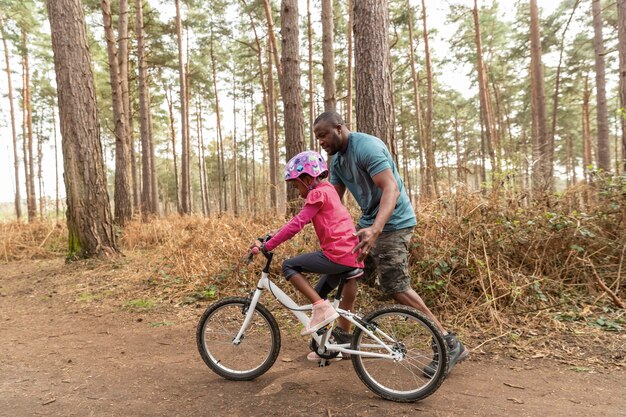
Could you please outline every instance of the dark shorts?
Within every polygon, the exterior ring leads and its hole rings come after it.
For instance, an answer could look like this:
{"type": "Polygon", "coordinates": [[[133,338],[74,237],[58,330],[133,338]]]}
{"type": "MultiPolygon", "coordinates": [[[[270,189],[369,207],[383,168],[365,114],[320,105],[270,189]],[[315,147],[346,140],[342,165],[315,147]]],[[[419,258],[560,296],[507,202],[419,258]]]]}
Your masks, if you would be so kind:
{"type": "Polygon", "coordinates": [[[313,273],[323,275],[333,275],[345,273],[355,268],[354,267],[341,265],[331,261],[324,255],[322,251],[317,251],[296,256],[288,259],[283,262],[282,269],[283,274],[287,280],[296,273],[313,273]]]}
{"type": "Polygon", "coordinates": [[[410,277],[408,269],[408,261],[409,245],[413,232],[413,227],[393,231],[381,233],[377,240],[375,245],[367,256],[364,261],[364,282],[374,282],[377,278],[383,292],[390,295],[395,293],[407,291],[410,287],[410,277]]]}

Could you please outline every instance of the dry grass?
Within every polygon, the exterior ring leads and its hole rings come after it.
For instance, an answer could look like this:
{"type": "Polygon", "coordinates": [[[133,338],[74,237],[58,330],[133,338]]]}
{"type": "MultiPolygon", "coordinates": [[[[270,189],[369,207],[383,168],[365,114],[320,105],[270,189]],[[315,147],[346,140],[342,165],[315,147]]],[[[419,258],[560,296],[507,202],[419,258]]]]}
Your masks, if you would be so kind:
{"type": "MultiPolygon", "coordinates": [[[[464,337],[480,348],[485,341],[506,345],[515,340],[514,349],[551,350],[554,342],[549,336],[555,331],[576,336],[591,329],[621,331],[621,336],[613,341],[607,331],[604,343],[616,343],[617,361],[623,361],[626,349],[623,331],[626,326],[624,311],[617,309],[615,301],[597,284],[600,280],[617,297],[625,298],[623,276],[626,242],[625,205],[621,189],[600,193],[601,199],[593,204],[581,205],[587,189],[572,190],[549,205],[522,207],[516,201],[496,202],[476,194],[462,193],[421,205],[418,210],[418,224],[411,245],[410,269],[414,287],[442,320],[452,328],[463,329],[464,337]]],[[[254,238],[283,224],[284,219],[267,213],[254,217],[214,216],[209,218],[172,216],[145,222],[133,222],[120,232],[119,243],[132,266],[124,270],[124,279],[134,282],[134,297],[150,296],[169,303],[186,304],[242,293],[252,288],[262,263],[259,259],[250,267],[242,262],[248,247],[254,238]]],[[[64,256],[67,232],[63,224],[41,223],[30,224],[4,223],[0,225],[0,249],[3,262],[64,256]]],[[[317,239],[309,226],[305,231],[278,249],[272,272],[280,282],[280,259],[316,249],[317,239]]],[[[376,289],[361,285],[359,308],[366,312],[380,303],[390,303],[376,289]]]]}

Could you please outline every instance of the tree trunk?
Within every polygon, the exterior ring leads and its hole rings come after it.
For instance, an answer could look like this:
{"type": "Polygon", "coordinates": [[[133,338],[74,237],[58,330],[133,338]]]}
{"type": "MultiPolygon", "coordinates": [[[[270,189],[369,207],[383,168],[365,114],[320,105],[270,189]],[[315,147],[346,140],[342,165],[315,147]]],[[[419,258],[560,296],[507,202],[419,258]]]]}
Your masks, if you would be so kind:
{"type": "Polygon", "coordinates": [[[20,220],[22,215],[21,206],[21,196],[20,189],[19,168],[17,132],[15,118],[15,112],[13,100],[13,93],[12,80],[10,66],[9,52],[6,40],[6,36],[4,28],[4,23],[2,19],[0,19],[0,32],[3,42],[6,68],[8,88],[8,96],[10,111],[10,117],[12,133],[13,147],[14,170],[15,194],[14,205],[17,219],[20,220]]]}
{"type": "Polygon", "coordinates": [[[27,36],[26,32],[22,30],[23,75],[24,79],[23,84],[23,109],[24,113],[23,128],[25,178],[27,198],[27,209],[29,222],[36,220],[37,212],[37,205],[36,201],[34,179],[35,175],[34,170],[33,139],[32,112],[30,80],[29,55],[27,36]]]}
{"type": "MultiPolygon", "coordinates": [[[[282,51],[281,64],[284,70],[282,79],[280,79],[280,86],[284,109],[284,125],[286,156],[286,162],[294,156],[305,149],[304,132],[304,123],[302,107],[300,80],[299,33],[298,21],[299,23],[298,0],[281,0],[281,19],[282,51]]],[[[292,206],[291,202],[298,199],[299,194],[296,188],[288,187],[287,194],[288,212],[293,215],[297,213],[296,208],[292,206]]]]}
{"type": "Polygon", "coordinates": [[[531,88],[534,95],[532,115],[536,129],[536,137],[533,141],[534,148],[533,153],[532,184],[532,190],[536,198],[541,198],[552,191],[553,184],[552,171],[552,161],[549,159],[551,154],[548,134],[546,104],[545,103],[545,85],[542,58],[542,54],[540,28],[539,18],[536,0],[530,0],[531,28],[531,88]]]}
{"type": "Polygon", "coordinates": [[[151,210],[152,194],[150,176],[151,169],[149,152],[150,150],[150,143],[149,110],[147,94],[147,73],[144,47],[143,30],[143,17],[142,0],[136,0],[136,26],[138,65],[138,77],[137,77],[139,101],[140,123],[141,149],[141,178],[142,182],[141,203],[141,210],[143,215],[147,216],[151,210]]]}
{"type": "Polygon", "coordinates": [[[423,31],[425,55],[425,63],[427,82],[427,100],[426,115],[423,132],[424,132],[423,141],[425,145],[426,167],[426,184],[425,195],[427,198],[438,197],[439,193],[437,177],[437,169],[435,159],[435,142],[432,136],[432,130],[434,106],[433,81],[430,56],[428,31],[427,26],[427,18],[425,0],[422,0],[423,31]]]}
{"type": "Polygon", "coordinates": [[[212,35],[211,38],[210,53],[212,65],[213,84],[215,100],[215,108],[218,138],[218,164],[219,186],[220,193],[224,193],[220,195],[220,210],[228,211],[226,179],[226,170],[224,160],[224,151],[222,130],[221,123],[221,118],[219,104],[219,96],[217,84],[217,64],[214,52],[214,40],[212,35]]]}
{"type": "Polygon", "coordinates": [[[322,14],[322,53],[323,73],[324,95],[324,111],[336,111],[335,68],[334,47],[333,43],[334,35],[333,12],[333,0],[322,0],[321,4],[322,14]]]}
{"type": "Polygon", "coordinates": [[[388,37],[389,18],[387,4],[378,0],[362,0],[354,3],[354,39],[355,61],[356,107],[356,121],[359,131],[378,137],[387,145],[394,159],[398,159],[392,146],[395,142],[395,123],[394,110],[392,106],[392,95],[390,67],[390,56],[387,35],[388,37]]]}
{"type": "Polygon", "coordinates": [[[99,131],[94,81],[91,66],[82,4],[80,0],[46,0],[49,17],[57,85],[64,160],[64,177],[67,196],[67,224],[69,235],[69,257],[89,257],[115,254],[119,253],[116,243],[108,194],[106,176],[99,131]]]}
{"type": "Polygon", "coordinates": [[[175,0],[176,12],[176,26],[178,47],[180,103],[181,121],[181,143],[182,147],[181,158],[181,177],[182,181],[181,194],[181,209],[183,214],[191,214],[191,195],[189,141],[187,118],[187,99],[185,73],[185,67],[182,54],[183,51],[180,9],[180,0],[175,0]]]}
{"type": "Polygon", "coordinates": [[[604,56],[605,54],[602,31],[602,21],[600,0],[592,0],[592,9],[594,32],[595,68],[596,72],[596,92],[597,114],[597,160],[598,168],[606,172],[611,172],[608,120],[605,75],[605,65],[604,56]]]}
{"type": "Polygon", "coordinates": [[[271,48],[273,55],[277,73],[279,84],[282,77],[282,73],[281,62],[279,58],[277,45],[275,37],[274,28],[272,9],[271,4],[270,5],[271,0],[264,0],[264,8],[267,20],[268,28],[268,32],[269,38],[268,40],[271,44],[271,48]]]}
{"type": "Polygon", "coordinates": [[[179,178],[177,162],[176,143],[176,135],[174,123],[173,102],[173,96],[170,85],[165,90],[165,95],[168,106],[169,115],[170,123],[170,131],[172,146],[173,161],[174,169],[175,185],[176,203],[177,213],[182,214],[182,208],[180,202],[179,178]]]}
{"type": "Polygon", "coordinates": [[[112,94],[112,106],[114,122],[115,148],[115,177],[114,200],[114,213],[116,223],[123,227],[132,217],[132,196],[130,172],[130,159],[127,136],[128,130],[127,124],[128,118],[124,110],[122,86],[114,32],[112,26],[110,0],[101,0],[101,6],[103,17],[105,38],[106,38],[109,69],[109,75],[112,94]]]}
{"type": "Polygon", "coordinates": [[[583,158],[583,172],[584,178],[587,183],[591,183],[591,178],[589,174],[589,169],[593,162],[591,139],[590,114],[590,98],[591,92],[588,85],[588,76],[585,77],[583,96],[582,114],[583,158]]]}
{"type": "Polygon", "coordinates": [[[199,185],[200,191],[202,212],[203,216],[207,217],[207,208],[205,195],[204,180],[203,172],[202,167],[202,156],[201,131],[201,107],[200,98],[198,97],[196,101],[196,114],[197,150],[197,164],[199,176],[199,185]]]}
{"type": "Polygon", "coordinates": [[[308,82],[309,104],[309,148],[314,149],[318,148],[314,133],[314,126],[315,110],[314,95],[313,72],[314,65],[313,64],[312,29],[310,5],[311,0],[307,0],[307,23],[308,55],[308,82]]]}
{"type": "Polygon", "coordinates": [[[621,165],[622,173],[626,172],[626,0],[617,0],[618,16],[618,32],[619,66],[619,82],[620,112],[619,112],[621,124],[621,165]]]}
{"type": "MultiPolygon", "coordinates": [[[[550,149],[552,153],[549,158],[552,162],[554,160],[553,151],[554,153],[557,121],[559,100],[560,94],[560,88],[562,64],[563,60],[565,37],[568,29],[578,5],[579,0],[577,0],[573,8],[572,9],[568,20],[563,31],[560,41],[559,50],[559,59],[556,72],[554,92],[552,100],[552,122],[550,134],[550,149]]],[[[572,139],[568,137],[568,141],[572,139]]]]}
{"type": "Polygon", "coordinates": [[[238,208],[239,204],[238,197],[239,177],[237,138],[237,114],[236,105],[237,101],[236,82],[234,74],[233,75],[233,135],[232,142],[233,150],[232,148],[233,158],[232,167],[233,171],[232,180],[232,200],[233,214],[238,217],[239,214],[238,208]]]}
{"type": "Polygon", "coordinates": [[[268,123],[267,127],[268,145],[269,173],[270,199],[271,208],[276,211],[277,207],[277,167],[276,142],[275,118],[274,113],[275,113],[274,84],[274,79],[271,60],[271,52],[272,46],[270,41],[268,39],[267,50],[268,86],[268,123]]]}
{"type": "Polygon", "coordinates": [[[430,183],[425,181],[424,146],[424,129],[422,115],[421,101],[419,93],[419,78],[415,66],[416,66],[413,27],[413,11],[408,1],[407,3],[407,7],[409,11],[408,19],[409,39],[409,54],[413,92],[413,97],[416,121],[417,125],[417,141],[419,158],[420,176],[420,186],[421,190],[424,195],[431,195],[430,183]]]}
{"type": "Polygon", "coordinates": [[[51,106],[52,114],[53,127],[54,149],[55,171],[55,218],[58,220],[60,212],[59,185],[59,176],[58,153],[57,128],[55,109],[54,105],[51,106]]]}
{"type": "Polygon", "coordinates": [[[352,101],[353,79],[353,5],[352,0],[348,0],[348,19],[347,42],[347,52],[348,54],[346,74],[347,82],[346,105],[346,113],[345,119],[347,127],[351,130],[355,130],[357,127],[352,125],[352,116],[353,110],[352,101]]]}
{"type": "Polygon", "coordinates": [[[498,165],[496,161],[493,145],[496,136],[493,115],[491,108],[491,102],[486,71],[482,51],[482,43],[478,11],[477,0],[474,0],[473,16],[475,32],[475,39],[477,54],[477,68],[479,88],[481,123],[483,127],[483,138],[484,143],[482,144],[483,158],[484,158],[485,147],[489,154],[492,174],[492,186],[495,187],[496,183],[495,178],[495,174],[498,170],[498,165]]]}

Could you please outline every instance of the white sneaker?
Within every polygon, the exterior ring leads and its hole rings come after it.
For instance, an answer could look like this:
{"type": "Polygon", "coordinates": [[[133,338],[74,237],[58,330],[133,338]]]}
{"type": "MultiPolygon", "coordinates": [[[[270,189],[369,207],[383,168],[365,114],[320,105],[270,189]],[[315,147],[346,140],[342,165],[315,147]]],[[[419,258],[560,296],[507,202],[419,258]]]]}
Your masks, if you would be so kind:
{"type": "Polygon", "coordinates": [[[337,312],[332,306],[328,300],[324,300],[323,302],[313,307],[311,320],[308,327],[304,329],[301,333],[303,336],[312,334],[313,333],[336,320],[340,316],[337,312]]]}

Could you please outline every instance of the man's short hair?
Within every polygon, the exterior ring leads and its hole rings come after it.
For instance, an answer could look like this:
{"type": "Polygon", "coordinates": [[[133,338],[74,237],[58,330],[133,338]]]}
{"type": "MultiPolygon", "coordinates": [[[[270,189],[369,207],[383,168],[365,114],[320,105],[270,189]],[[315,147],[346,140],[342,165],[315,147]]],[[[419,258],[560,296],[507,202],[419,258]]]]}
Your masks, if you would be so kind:
{"type": "Polygon", "coordinates": [[[336,112],[332,111],[328,111],[321,114],[316,118],[314,122],[314,126],[323,121],[335,126],[344,124],[344,122],[341,116],[336,112]]]}

